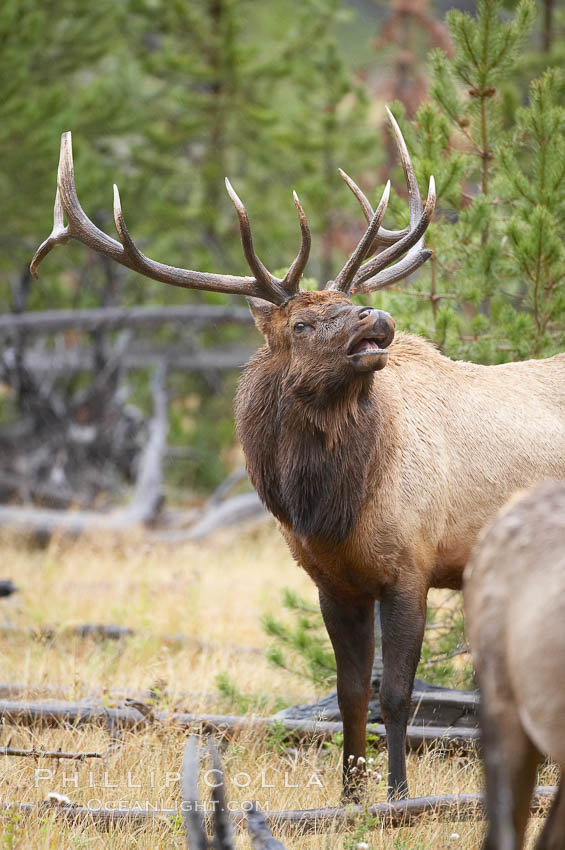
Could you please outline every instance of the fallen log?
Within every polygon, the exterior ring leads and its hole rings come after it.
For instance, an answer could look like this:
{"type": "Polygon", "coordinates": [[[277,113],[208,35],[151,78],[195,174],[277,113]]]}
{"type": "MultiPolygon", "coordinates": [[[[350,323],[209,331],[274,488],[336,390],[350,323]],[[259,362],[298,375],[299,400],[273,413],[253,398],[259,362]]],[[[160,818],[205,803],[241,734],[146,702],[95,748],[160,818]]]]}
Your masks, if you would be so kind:
{"type": "Polygon", "coordinates": [[[195,524],[186,529],[155,531],[148,534],[149,540],[154,542],[165,543],[195,542],[204,539],[217,530],[235,525],[251,520],[267,520],[271,518],[255,491],[236,495],[216,505],[211,506],[195,524]]]}
{"type": "MultiPolygon", "coordinates": [[[[82,726],[92,724],[113,725],[113,728],[130,729],[142,729],[154,721],[188,730],[198,729],[202,732],[211,733],[218,732],[224,735],[232,735],[242,732],[266,733],[271,728],[284,729],[292,739],[313,739],[324,740],[343,732],[343,724],[339,722],[316,721],[304,722],[288,719],[279,719],[271,716],[263,717],[155,711],[149,704],[150,719],[136,708],[130,707],[109,708],[91,703],[64,701],[43,702],[0,700],[0,718],[5,724],[29,726],[49,726],[56,727],[63,725],[82,726]]],[[[478,730],[466,728],[449,728],[426,726],[408,726],[407,739],[409,748],[417,750],[424,744],[438,743],[448,747],[468,747],[478,740],[478,730]]],[[[367,724],[367,733],[384,740],[387,735],[383,724],[367,724]]]]}
{"type": "MultiPolygon", "coordinates": [[[[123,372],[151,368],[158,360],[166,357],[170,363],[170,371],[203,372],[218,370],[225,371],[240,369],[254,353],[253,349],[240,347],[224,349],[217,348],[188,351],[169,347],[137,350],[133,348],[124,353],[120,365],[123,372]]],[[[28,351],[24,358],[25,367],[37,378],[49,375],[65,376],[81,373],[91,373],[93,368],[92,353],[87,349],[78,349],[74,348],[50,353],[43,351],[28,351]]]]}
{"type": "MultiPolygon", "coordinates": [[[[400,828],[414,825],[426,817],[434,817],[444,821],[466,821],[485,817],[483,793],[462,794],[449,794],[378,803],[366,807],[357,805],[300,810],[263,811],[266,821],[271,829],[302,834],[322,833],[334,828],[344,828],[355,825],[360,817],[369,816],[377,818],[385,828],[400,828]]],[[[53,800],[42,803],[29,803],[5,801],[0,806],[5,811],[14,811],[23,816],[49,812],[71,824],[91,825],[107,830],[123,825],[130,827],[143,827],[157,820],[177,824],[179,813],[177,809],[162,809],[150,806],[125,809],[91,808],[53,800]]],[[[557,788],[553,786],[537,786],[531,804],[531,814],[544,815],[557,788]]],[[[239,809],[230,813],[234,827],[240,831],[246,827],[248,813],[239,809]]]]}
{"type": "MultiPolygon", "coordinates": [[[[429,684],[420,679],[416,679],[411,697],[410,723],[421,723],[438,726],[449,726],[478,728],[478,709],[480,701],[478,692],[446,688],[429,684]]],[[[341,717],[337,700],[337,694],[335,690],[314,704],[295,705],[280,711],[276,716],[282,719],[293,719],[307,721],[318,719],[334,720],[341,717]]],[[[377,693],[372,696],[369,707],[369,718],[371,722],[381,722],[381,714],[378,687],[377,693]]]]}
{"type": "Polygon", "coordinates": [[[5,336],[24,331],[29,335],[43,335],[71,330],[94,331],[104,330],[109,331],[125,327],[150,327],[159,326],[165,323],[186,324],[205,326],[230,323],[253,326],[253,318],[246,308],[192,304],[166,307],[157,306],[141,307],[113,307],[76,310],[48,310],[15,314],[11,313],[0,315],[0,335],[5,336]]]}

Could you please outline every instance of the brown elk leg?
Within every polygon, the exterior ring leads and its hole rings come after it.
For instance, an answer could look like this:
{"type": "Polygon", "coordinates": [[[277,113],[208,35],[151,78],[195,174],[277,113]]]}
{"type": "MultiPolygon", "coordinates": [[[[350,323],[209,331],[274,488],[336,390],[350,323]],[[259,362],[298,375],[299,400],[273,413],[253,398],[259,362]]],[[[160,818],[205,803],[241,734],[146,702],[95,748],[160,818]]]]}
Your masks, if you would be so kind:
{"type": "Polygon", "coordinates": [[[553,801],[544,825],[540,834],[535,844],[535,850],[564,850],[565,846],[565,795],[564,780],[562,776],[557,793],[553,801]]]}
{"type": "Polygon", "coordinates": [[[371,675],[374,647],[374,606],[372,600],[354,605],[338,602],[320,591],[320,604],[325,624],[331,640],[336,659],[338,701],[343,722],[344,736],[343,759],[343,780],[344,796],[350,799],[358,799],[360,773],[350,773],[360,757],[365,757],[367,712],[371,689],[371,675]]]}
{"type": "MultiPolygon", "coordinates": [[[[484,753],[486,792],[486,802],[489,826],[482,850],[518,850],[522,847],[529,814],[531,798],[540,757],[536,748],[525,733],[516,710],[508,698],[500,700],[501,711],[481,709],[482,746],[484,753]]],[[[502,694],[505,685],[501,676],[497,683],[502,694]]],[[[488,703],[496,703],[496,698],[488,703]]]]}
{"type": "Polygon", "coordinates": [[[381,598],[381,617],[383,660],[383,675],[380,693],[381,708],[386,729],[389,766],[389,799],[409,796],[406,775],[406,733],[413,683],[420,654],[424,631],[427,590],[414,596],[414,590],[410,593],[388,588],[381,598]]]}

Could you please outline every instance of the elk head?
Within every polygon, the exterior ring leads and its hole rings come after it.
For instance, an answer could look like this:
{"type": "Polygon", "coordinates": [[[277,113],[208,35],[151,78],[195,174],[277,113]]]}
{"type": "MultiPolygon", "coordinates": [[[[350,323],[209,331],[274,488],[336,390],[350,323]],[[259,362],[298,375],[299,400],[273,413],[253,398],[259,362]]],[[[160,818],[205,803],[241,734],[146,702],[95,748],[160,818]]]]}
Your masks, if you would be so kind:
{"type": "Polygon", "coordinates": [[[355,306],[350,296],[378,290],[406,277],[426,261],[432,252],[424,248],[424,234],[433,214],[435,203],[434,178],[430,178],[427,201],[423,207],[407,148],[397,123],[387,108],[399,150],[408,187],[410,218],[409,227],[401,231],[391,231],[381,227],[389,196],[389,181],[375,212],[364,194],[349,176],[340,170],[341,175],[360,203],[368,226],[352,255],[335,279],[327,282],[324,290],[316,292],[299,291],[299,282],[309,257],[311,241],[309,226],[298,196],[294,195],[302,237],[300,251],[282,280],[270,273],[255,253],[247,210],[226,178],[226,186],[239,218],[243,251],[253,276],[245,277],[206,273],[164,265],[147,257],[136,247],[125,224],[118,189],[114,184],[114,218],[119,241],[102,232],[86,215],[79,202],[75,185],[70,131],[62,135],[53,230],[37,251],[29,267],[36,277],[39,264],[54,246],[74,238],[115,261],[150,278],[181,287],[246,295],[258,328],[273,352],[286,352],[291,375],[295,367],[303,374],[317,374],[320,379],[338,372],[341,381],[382,369],[387,363],[387,348],[394,337],[394,323],[388,314],[372,308],[355,306]]]}

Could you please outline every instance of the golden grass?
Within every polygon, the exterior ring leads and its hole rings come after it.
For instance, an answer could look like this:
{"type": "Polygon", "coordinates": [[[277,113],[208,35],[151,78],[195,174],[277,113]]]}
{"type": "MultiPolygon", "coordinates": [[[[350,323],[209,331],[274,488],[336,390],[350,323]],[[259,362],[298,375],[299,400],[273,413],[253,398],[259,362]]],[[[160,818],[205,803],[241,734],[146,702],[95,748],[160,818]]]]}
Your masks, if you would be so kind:
{"type": "MultiPolygon", "coordinates": [[[[261,615],[279,610],[281,589],[288,586],[310,600],[317,597],[311,581],[293,562],[274,527],[269,525],[242,534],[226,533],[203,545],[150,546],[141,536],[117,543],[110,540],[53,541],[45,550],[34,550],[15,540],[4,540],[2,575],[13,579],[22,591],[14,597],[1,601],[3,620],[26,627],[85,623],[116,623],[134,628],[139,634],[118,643],[66,637],[48,643],[14,635],[2,638],[0,678],[3,682],[58,686],[68,699],[79,699],[91,692],[138,691],[155,686],[168,693],[167,703],[191,712],[236,713],[238,706],[219,693],[215,678],[226,671],[239,690],[251,698],[254,713],[270,714],[282,698],[289,703],[308,701],[319,695],[311,684],[270,666],[261,653],[244,650],[265,648],[269,642],[260,625],[261,615]],[[162,644],[155,636],[180,632],[205,644],[199,647],[162,644]]],[[[104,764],[96,760],[79,763],[4,757],[0,767],[3,800],[40,802],[51,792],[63,793],[79,804],[94,801],[115,807],[140,804],[176,809],[180,799],[178,776],[186,736],[176,728],[157,726],[146,732],[124,735],[121,748],[104,764]]],[[[252,799],[271,809],[304,808],[338,804],[340,791],[339,746],[311,744],[299,751],[278,741],[276,736],[242,732],[222,750],[229,797],[235,808],[252,799]]],[[[46,814],[24,817],[2,815],[2,848],[165,848],[184,848],[183,829],[153,821],[141,830],[120,828],[103,835],[91,826],[67,826],[46,814]]],[[[317,836],[284,835],[287,850],[355,847],[362,840],[372,848],[477,848],[483,831],[483,823],[441,823],[431,817],[410,829],[386,830],[361,818],[358,831],[333,831],[317,836]]],[[[433,750],[408,760],[412,796],[478,790],[482,781],[476,757],[444,756],[433,750]]],[[[106,731],[94,728],[35,730],[3,727],[1,745],[102,752],[109,744],[106,731]]],[[[367,803],[385,799],[385,783],[374,781],[367,793],[367,803]]],[[[382,748],[374,753],[377,768],[386,774],[386,756],[382,748]]],[[[240,835],[236,847],[249,847],[248,836],[240,835]]]]}

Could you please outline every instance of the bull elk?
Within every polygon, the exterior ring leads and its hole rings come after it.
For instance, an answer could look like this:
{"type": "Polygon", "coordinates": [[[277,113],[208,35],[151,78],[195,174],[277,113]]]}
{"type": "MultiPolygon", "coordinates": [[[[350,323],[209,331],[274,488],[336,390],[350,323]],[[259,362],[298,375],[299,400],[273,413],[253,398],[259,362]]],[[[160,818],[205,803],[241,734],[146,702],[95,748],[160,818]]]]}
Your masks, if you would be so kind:
{"type": "Polygon", "coordinates": [[[549,755],[561,768],[561,782],[535,850],[558,850],[565,847],[565,800],[563,772],[565,768],[565,483],[548,482],[511,500],[483,535],[466,569],[464,594],[467,631],[482,697],[481,714],[489,827],[483,850],[517,850],[522,847],[536,771],[542,758],[549,755]]]}
{"type": "Polygon", "coordinates": [[[302,236],[301,249],[283,279],[272,276],[255,253],[247,211],[227,180],[226,185],[238,215],[243,249],[252,277],[238,277],[197,272],[161,264],[140,253],[126,228],[118,191],[114,186],[114,216],[119,242],[102,232],[88,219],[79,202],[74,181],[70,133],[63,135],[52,233],[39,248],[31,264],[32,273],[52,247],[73,238],[144,276],[180,287],[244,294],[265,342],[244,370],[236,398],[236,423],[251,479],[265,505],[277,519],[293,555],[318,586],[321,609],[336,655],[338,698],[344,726],[344,788],[354,792],[359,773],[351,767],[365,754],[365,730],[374,644],[373,602],[380,599],[384,669],[380,697],[387,732],[390,794],[406,794],[405,738],[412,684],[421,649],[429,587],[460,588],[463,570],[480,528],[515,489],[547,476],[565,476],[565,396],[555,388],[565,385],[564,357],[489,367],[448,360],[423,338],[395,333],[392,319],[386,312],[353,304],[350,296],[375,291],[409,275],[431,255],[422,242],[436,203],[433,177],[424,206],[401,131],[389,112],[408,186],[410,227],[398,232],[381,227],[390,189],[388,182],[376,211],[351,177],[341,174],[360,203],[369,225],[346,264],[323,291],[300,291],[299,283],[310,253],[310,230],[298,197],[294,194],[302,236]]]}

